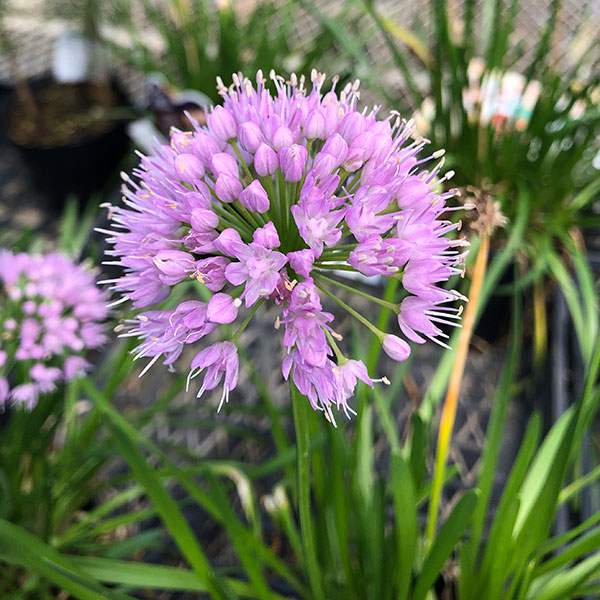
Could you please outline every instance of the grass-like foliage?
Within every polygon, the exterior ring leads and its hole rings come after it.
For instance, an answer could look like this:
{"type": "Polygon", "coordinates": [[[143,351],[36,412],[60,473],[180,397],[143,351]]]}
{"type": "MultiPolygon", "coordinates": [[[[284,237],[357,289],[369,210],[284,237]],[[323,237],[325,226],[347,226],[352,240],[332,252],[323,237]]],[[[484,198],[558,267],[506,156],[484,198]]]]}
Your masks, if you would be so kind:
{"type": "MultiPolygon", "coordinates": [[[[295,70],[299,73],[309,73],[311,68],[319,65],[324,54],[330,51],[336,43],[335,37],[323,27],[303,41],[294,30],[297,9],[288,2],[274,3],[269,0],[259,2],[242,15],[233,2],[221,3],[216,7],[205,0],[173,0],[160,4],[146,0],[141,1],[146,28],[142,30],[130,3],[119,0],[111,0],[114,22],[124,28],[130,39],[126,44],[112,38],[106,41],[117,55],[145,73],[160,73],[165,76],[169,84],[180,89],[197,90],[205,94],[214,102],[220,101],[215,89],[216,77],[230,78],[231,73],[242,72],[254,75],[259,69],[268,74],[272,68],[279,73],[295,70]]],[[[336,61],[333,53],[331,60],[336,61]]]]}
{"type": "MultiPolygon", "coordinates": [[[[118,452],[129,466],[129,475],[121,479],[121,492],[105,505],[82,509],[77,520],[48,535],[34,525],[43,513],[17,519],[13,513],[0,522],[0,559],[30,571],[29,581],[58,586],[78,598],[125,597],[143,589],[162,589],[204,593],[213,598],[374,598],[432,599],[452,589],[462,598],[540,598],[562,600],[595,592],[600,571],[597,549],[600,513],[558,537],[551,534],[555,512],[597,479],[598,470],[584,476],[575,476],[578,452],[600,403],[600,347],[596,346],[587,370],[585,389],[576,404],[540,439],[541,420],[533,416],[500,496],[493,503],[491,495],[508,406],[516,391],[515,375],[521,348],[521,294],[515,288],[511,341],[497,386],[479,478],[474,488],[466,491],[430,539],[426,539],[424,518],[432,487],[426,461],[432,450],[429,428],[417,413],[413,418],[408,437],[397,431],[396,410],[403,397],[401,386],[403,372],[398,372],[391,387],[373,392],[365,388],[359,396],[359,415],[353,426],[333,427],[311,411],[302,410],[303,399],[293,393],[294,417],[304,419],[296,434],[307,438],[295,441],[284,425],[290,412],[279,410],[256,372],[252,377],[262,398],[264,411],[271,416],[271,435],[276,454],[260,466],[230,460],[192,462],[144,436],[139,426],[150,416],[143,412],[123,417],[109,400],[122,373],[123,351],[109,360],[115,374],[103,388],[98,383],[102,375],[81,382],[81,391],[94,403],[93,420],[105,423],[111,435],[101,444],[76,455],[81,469],[89,452],[96,462],[104,455],[99,448],[118,452]],[[91,541],[98,532],[108,533],[122,523],[139,521],[150,513],[159,515],[186,567],[152,566],[133,560],[131,553],[111,554],[105,546],[91,541]],[[190,504],[208,515],[227,535],[239,560],[236,567],[216,568],[206,552],[206,540],[198,538],[181,510],[190,504]],[[149,504],[143,512],[125,510],[129,499],[145,497],[149,504]],[[295,511],[297,495],[308,494],[311,509],[304,514],[295,511]],[[272,489],[263,499],[264,513],[256,495],[269,481],[272,489]],[[303,453],[302,472],[293,469],[296,450],[303,453]],[[175,483],[185,494],[171,495],[175,483]],[[239,498],[239,509],[232,508],[233,497],[239,498]]],[[[378,360],[378,347],[366,348],[360,336],[354,336],[357,351],[361,349],[372,367],[378,360]]],[[[52,487],[57,497],[48,499],[57,519],[63,511],[63,488],[52,487]]],[[[91,430],[88,424],[77,433],[74,442],[62,451],[72,457],[78,440],[91,430]]],[[[182,380],[155,407],[165,409],[182,380]]],[[[457,475],[454,468],[448,469],[445,482],[457,475]]],[[[138,550],[147,543],[140,534],[138,550]]],[[[60,477],[73,477],[67,469],[60,477]]],[[[388,318],[383,308],[380,320],[388,318]]]]}
{"type": "MultiPolygon", "coordinates": [[[[456,171],[452,185],[467,186],[467,194],[483,191],[497,201],[500,213],[507,219],[506,227],[496,229],[492,247],[509,247],[515,230],[525,225],[518,244],[513,247],[508,264],[517,259],[526,268],[520,286],[537,285],[538,307],[543,307],[543,281],[548,277],[561,284],[578,328],[590,318],[593,330],[596,326],[595,309],[585,317],[579,307],[588,303],[578,295],[568,272],[575,269],[581,296],[589,296],[591,276],[585,258],[580,230],[600,223],[590,206],[599,196],[600,77],[597,33],[589,30],[585,22],[571,25],[577,34],[568,51],[575,61],[570,67],[555,49],[565,45],[556,24],[561,3],[553,0],[538,31],[533,32],[533,50],[528,54],[514,41],[522,4],[517,0],[482,1],[466,0],[460,18],[446,0],[432,0],[426,19],[410,24],[394,22],[377,3],[367,0],[349,0],[348,6],[359,13],[360,45],[352,44],[344,20],[348,8],[331,17],[316,1],[296,0],[319,20],[338,40],[347,58],[364,74],[364,84],[381,97],[385,104],[400,111],[408,119],[414,114],[424,134],[435,148],[446,148],[447,165],[456,171]],[[392,58],[392,65],[402,76],[403,96],[382,84],[388,65],[373,65],[367,72],[362,68],[369,39],[377,34],[384,40],[392,58]],[[507,74],[519,79],[521,87],[502,97],[502,79],[507,74]],[[525,108],[528,85],[537,90],[534,103],[525,108]],[[473,61],[479,60],[480,70],[473,76],[473,61]],[[481,106],[481,98],[494,100],[489,107],[481,106]],[[429,36],[423,21],[429,22],[429,36]],[[516,105],[507,110],[511,100],[516,105]]],[[[536,311],[536,331],[543,332],[544,309],[536,311]]],[[[537,344],[542,349],[545,343],[542,335],[537,344]]],[[[585,348],[587,360],[591,349],[585,348]]]]}

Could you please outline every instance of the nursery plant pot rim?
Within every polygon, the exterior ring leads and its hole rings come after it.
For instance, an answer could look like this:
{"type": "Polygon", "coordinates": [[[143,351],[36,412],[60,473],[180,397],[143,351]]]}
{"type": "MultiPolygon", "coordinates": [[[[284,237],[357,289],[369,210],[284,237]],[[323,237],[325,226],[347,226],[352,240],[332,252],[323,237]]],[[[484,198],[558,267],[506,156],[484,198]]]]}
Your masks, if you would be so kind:
{"type": "MultiPolygon", "coordinates": [[[[17,151],[31,175],[31,180],[49,203],[57,207],[62,207],[64,200],[70,196],[74,196],[84,205],[94,193],[102,191],[116,172],[119,164],[132,146],[126,128],[131,119],[123,118],[111,120],[106,127],[98,128],[66,143],[57,144],[53,146],[24,144],[18,142],[9,135],[8,120],[3,124],[7,143],[17,151]]],[[[110,80],[111,87],[116,95],[119,106],[134,106],[114,76],[110,80]]],[[[49,75],[30,79],[30,85],[38,89],[53,80],[49,75]]],[[[8,106],[13,106],[16,96],[14,85],[8,106]]]]}
{"type": "MultiPolygon", "coordinates": [[[[11,120],[11,110],[17,97],[15,84],[6,86],[12,94],[7,103],[7,111],[5,124],[6,136],[12,145],[26,151],[44,152],[49,151],[74,150],[91,142],[106,136],[123,127],[123,125],[131,120],[126,118],[107,120],[107,126],[100,131],[92,134],[87,133],[69,142],[60,144],[45,146],[41,146],[30,144],[23,144],[13,139],[9,131],[9,124],[11,120]]],[[[93,82],[86,80],[76,84],[68,84],[56,82],[49,73],[31,78],[27,80],[28,85],[34,90],[39,90],[54,84],[67,86],[86,85],[92,84],[93,82]]],[[[123,89],[120,85],[116,77],[112,75],[109,80],[110,88],[116,92],[119,100],[119,106],[126,105],[131,106],[123,89]]]]}

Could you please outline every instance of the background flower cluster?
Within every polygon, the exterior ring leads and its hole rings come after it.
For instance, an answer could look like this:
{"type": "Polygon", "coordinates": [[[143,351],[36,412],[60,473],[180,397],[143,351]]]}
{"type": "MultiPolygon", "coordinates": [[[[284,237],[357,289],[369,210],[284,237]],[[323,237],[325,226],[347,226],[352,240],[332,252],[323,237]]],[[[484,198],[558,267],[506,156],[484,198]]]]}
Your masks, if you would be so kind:
{"type": "Polygon", "coordinates": [[[99,347],[105,340],[102,321],[107,317],[106,296],[95,284],[94,274],[83,266],[74,263],[63,254],[32,255],[0,250],[0,409],[8,402],[33,409],[41,395],[54,391],[59,383],[70,380],[85,373],[90,365],[83,356],[86,350],[99,347]],[[19,383],[11,388],[12,380],[19,383]]]}

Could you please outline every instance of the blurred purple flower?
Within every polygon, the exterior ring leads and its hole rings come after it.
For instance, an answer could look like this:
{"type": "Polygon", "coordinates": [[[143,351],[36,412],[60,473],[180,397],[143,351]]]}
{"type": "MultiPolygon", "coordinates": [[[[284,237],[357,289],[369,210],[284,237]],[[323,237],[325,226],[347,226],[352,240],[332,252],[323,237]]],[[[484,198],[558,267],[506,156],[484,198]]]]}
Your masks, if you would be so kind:
{"type": "Polygon", "coordinates": [[[62,254],[30,255],[23,253],[15,254],[7,250],[0,250],[0,395],[0,408],[8,401],[31,409],[37,404],[39,397],[55,390],[59,384],[84,374],[91,365],[80,355],[89,349],[98,348],[106,341],[103,323],[108,314],[106,294],[96,286],[94,274],[83,265],[78,265],[62,254]],[[8,381],[15,382],[16,386],[10,389],[8,381]]]}

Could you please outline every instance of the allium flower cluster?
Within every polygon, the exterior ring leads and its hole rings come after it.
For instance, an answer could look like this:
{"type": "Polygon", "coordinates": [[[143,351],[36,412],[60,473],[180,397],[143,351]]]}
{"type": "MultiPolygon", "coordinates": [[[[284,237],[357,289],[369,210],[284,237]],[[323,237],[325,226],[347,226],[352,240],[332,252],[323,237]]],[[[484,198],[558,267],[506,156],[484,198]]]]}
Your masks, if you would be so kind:
{"type": "Polygon", "coordinates": [[[333,328],[333,315],[323,309],[322,298],[328,295],[373,332],[391,358],[404,361],[411,352],[406,339],[379,330],[331,290],[352,288],[338,279],[341,271],[399,279],[406,295],[400,304],[384,303],[396,312],[400,334],[417,344],[446,337],[439,324],[455,324],[459,311],[447,305],[460,295],[439,286],[462,269],[461,241],[445,237],[459,226],[448,219],[447,201],[456,191],[440,192],[440,183],[452,176],[440,177],[441,159],[430,172],[421,168],[424,162],[441,158],[443,151],[419,159],[425,140],[412,140],[413,126],[394,115],[378,121],[377,110],[358,112],[358,81],[336,94],[336,77],[329,93],[321,92],[326,77],[313,71],[310,90],[293,74],[288,82],[271,72],[270,85],[259,71],[255,84],[238,73],[229,89],[217,80],[223,103],[207,114],[207,126],[188,132],[172,131],[170,145],[158,146],[152,156],[143,156],[133,179],[124,174],[123,205],[109,207],[114,229],[107,231],[115,263],[122,266],[125,274],[107,283],[140,310],[166,299],[175,286],[193,277],[214,294],[208,302],[189,300],[170,310],[144,310],[120,327],[124,334],[141,338],[135,356],[172,365],[186,344],[193,344],[222,325],[243,321],[229,338],[202,349],[191,362],[190,379],[205,373],[200,393],[223,382],[222,403],[237,384],[238,362],[236,341],[261,303],[274,302],[280,312],[275,328],[283,328],[283,371],[308,398],[313,408],[324,411],[333,422],[332,406],[351,412],[348,402],[359,379],[371,387],[374,381],[361,361],[346,359],[337,343],[343,338],[333,328]]]}
{"type": "Polygon", "coordinates": [[[102,322],[107,316],[106,295],[96,286],[93,273],[61,254],[31,255],[0,249],[0,410],[8,403],[32,409],[40,397],[55,390],[59,384],[84,374],[90,366],[83,355],[86,350],[99,347],[106,340],[102,322]]]}

